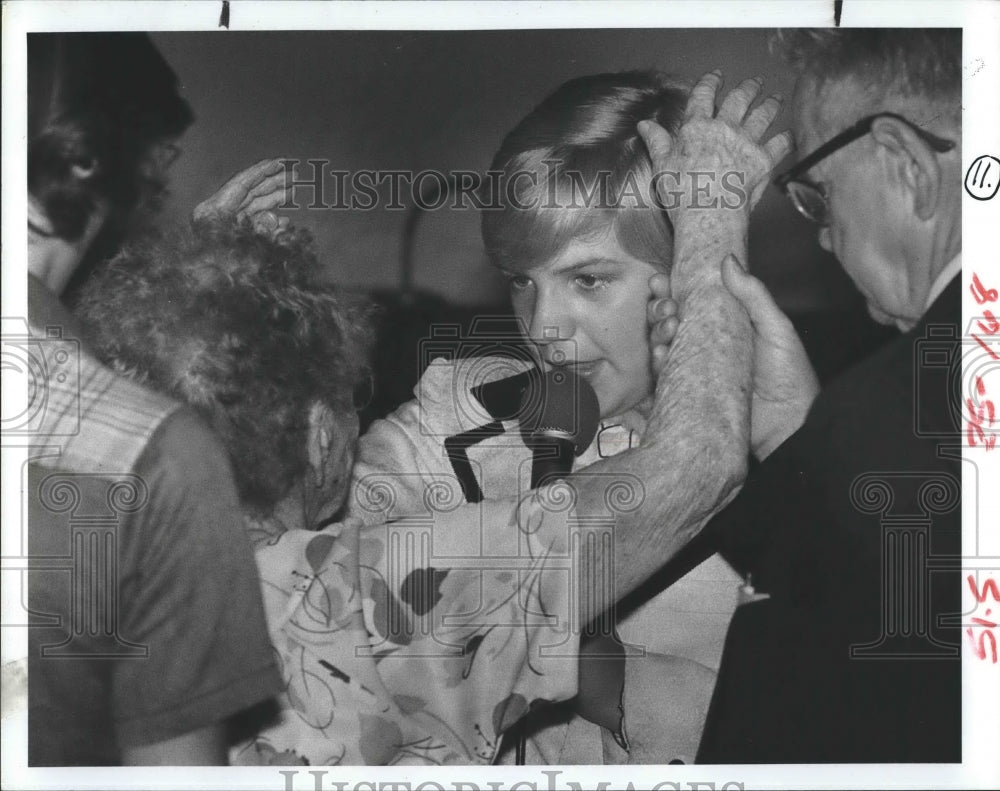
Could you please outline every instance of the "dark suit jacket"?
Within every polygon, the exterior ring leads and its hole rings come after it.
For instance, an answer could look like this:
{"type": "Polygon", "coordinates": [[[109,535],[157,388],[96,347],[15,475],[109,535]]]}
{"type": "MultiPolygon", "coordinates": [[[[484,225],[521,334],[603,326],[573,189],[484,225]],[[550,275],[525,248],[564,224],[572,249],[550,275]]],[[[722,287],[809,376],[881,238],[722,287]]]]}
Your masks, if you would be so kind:
{"type": "Polygon", "coordinates": [[[690,556],[719,550],[740,571],[752,573],[754,587],[771,598],[741,606],[732,621],[698,759],[707,763],[868,762],[949,762],[961,760],[961,670],[958,628],[942,624],[942,617],[959,613],[961,532],[959,434],[963,404],[958,395],[961,363],[960,278],[955,278],[916,327],[837,379],[817,398],[803,427],[752,472],[738,499],[700,534],[690,556]]]}

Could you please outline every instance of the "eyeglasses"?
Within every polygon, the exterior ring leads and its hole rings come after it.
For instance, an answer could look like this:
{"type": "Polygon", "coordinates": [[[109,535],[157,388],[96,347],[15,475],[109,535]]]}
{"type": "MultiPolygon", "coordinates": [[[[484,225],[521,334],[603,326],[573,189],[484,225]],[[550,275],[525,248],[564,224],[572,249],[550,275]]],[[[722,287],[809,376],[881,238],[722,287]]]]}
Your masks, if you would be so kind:
{"type": "Polygon", "coordinates": [[[776,178],[773,183],[787,195],[797,210],[808,219],[822,226],[828,225],[828,197],[823,186],[799,177],[821,161],[845,146],[869,133],[875,120],[885,117],[892,118],[907,125],[936,152],[942,153],[955,149],[956,143],[936,136],[922,129],[904,117],[890,112],[883,112],[864,117],[820,146],[790,169],[776,178]]]}

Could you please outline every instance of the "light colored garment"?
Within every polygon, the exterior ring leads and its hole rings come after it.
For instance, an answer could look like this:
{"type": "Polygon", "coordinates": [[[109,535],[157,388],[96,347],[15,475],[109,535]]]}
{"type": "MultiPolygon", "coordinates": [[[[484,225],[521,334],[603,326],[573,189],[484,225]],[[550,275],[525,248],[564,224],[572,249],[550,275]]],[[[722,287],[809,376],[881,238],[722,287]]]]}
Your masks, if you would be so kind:
{"type": "Polygon", "coordinates": [[[491,525],[503,518],[506,529],[486,535],[480,544],[464,513],[439,513],[432,525],[421,518],[363,528],[353,519],[317,532],[298,530],[271,536],[257,551],[269,628],[287,688],[281,698],[280,720],[233,750],[231,759],[235,764],[388,765],[417,764],[488,764],[494,760],[502,732],[540,702],[564,700],[576,694],[578,627],[571,619],[566,513],[552,514],[532,495],[519,505],[511,499],[483,504],[478,518],[491,525]]]}
{"type": "MultiPolygon", "coordinates": [[[[503,358],[482,358],[458,362],[433,361],[417,386],[415,399],[372,427],[360,441],[349,508],[353,520],[318,533],[286,534],[258,551],[272,638],[284,664],[288,686],[282,722],[245,746],[236,760],[263,757],[274,763],[487,763],[497,760],[502,733],[511,723],[540,703],[568,700],[576,694],[579,633],[571,615],[577,595],[569,545],[576,514],[565,486],[530,490],[531,454],[513,421],[496,421],[474,394],[474,387],[523,372],[525,362],[503,358]],[[467,446],[468,465],[484,497],[480,502],[468,502],[444,441],[471,432],[477,441],[467,446]]],[[[631,662],[646,663],[643,651],[684,657],[715,673],[737,592],[739,577],[719,558],[714,556],[618,625],[622,638],[638,647],[631,662]]],[[[625,756],[596,727],[566,712],[536,731],[528,743],[528,763],[621,763],[625,756]]],[[[637,444],[643,425],[640,415],[609,422],[575,466],[585,482],[586,466],[637,444]]],[[[624,479],[606,514],[613,526],[616,512],[636,507],[647,493],[639,480],[624,479]]],[[[633,743],[648,737],[652,752],[691,759],[700,732],[681,743],[659,744],[659,733],[629,733],[633,743]]],[[[627,672],[637,687],[654,682],[653,660],[627,672]]],[[[698,719],[693,712],[676,708],[658,712],[669,725],[698,719]]],[[[704,714],[711,686],[692,704],[689,695],[675,696],[704,714]]],[[[668,690],[658,690],[654,700],[669,698],[668,690]]]]}

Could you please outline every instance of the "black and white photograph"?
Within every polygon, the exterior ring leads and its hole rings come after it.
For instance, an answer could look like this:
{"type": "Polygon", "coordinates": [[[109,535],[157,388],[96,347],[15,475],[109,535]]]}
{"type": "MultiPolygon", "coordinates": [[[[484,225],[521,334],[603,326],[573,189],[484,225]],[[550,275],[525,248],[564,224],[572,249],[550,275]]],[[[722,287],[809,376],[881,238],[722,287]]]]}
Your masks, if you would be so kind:
{"type": "Polygon", "coordinates": [[[990,3],[728,2],[23,2],[3,5],[3,787],[8,788],[492,789],[997,788],[1000,690],[1000,498],[1000,273],[993,230],[1000,221],[1000,6],[990,3]]]}

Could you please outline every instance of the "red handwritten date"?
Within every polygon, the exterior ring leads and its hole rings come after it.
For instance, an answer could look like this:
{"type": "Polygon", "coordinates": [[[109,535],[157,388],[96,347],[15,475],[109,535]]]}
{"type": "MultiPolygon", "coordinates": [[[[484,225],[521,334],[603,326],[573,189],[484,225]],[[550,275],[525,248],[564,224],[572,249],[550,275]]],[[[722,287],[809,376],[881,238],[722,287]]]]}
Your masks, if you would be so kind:
{"type": "Polygon", "coordinates": [[[986,389],[981,377],[976,376],[976,391],[978,404],[974,403],[972,398],[967,398],[967,405],[970,415],[967,424],[967,440],[970,447],[983,447],[988,451],[995,449],[997,437],[991,430],[988,435],[983,427],[984,423],[991,428],[995,421],[995,406],[991,400],[985,399],[986,389]]]}
{"type": "MultiPolygon", "coordinates": [[[[970,290],[978,305],[982,306],[988,303],[995,303],[1000,296],[996,288],[986,288],[981,281],[978,274],[973,274],[970,290]]],[[[983,321],[977,321],[977,325],[983,334],[990,336],[995,335],[1000,331],[1000,322],[990,308],[983,311],[983,321]]],[[[993,351],[987,343],[977,333],[972,333],[972,336],[993,360],[1000,360],[1000,355],[993,351]]]]}
{"type": "MultiPolygon", "coordinates": [[[[984,618],[972,617],[971,621],[979,628],[978,639],[971,626],[967,628],[966,632],[974,655],[979,659],[985,661],[989,656],[991,663],[996,664],[998,660],[996,637],[993,630],[998,626],[997,622],[984,618]],[[991,650],[987,653],[987,641],[991,650]]],[[[967,582],[972,593],[979,604],[984,604],[989,594],[995,602],[1000,602],[1000,590],[995,579],[991,577],[986,580],[981,589],[977,589],[974,576],[970,574],[967,578],[967,582]]],[[[986,608],[984,615],[989,617],[992,613],[992,608],[986,608]]]]}
{"type": "MultiPolygon", "coordinates": [[[[996,418],[996,409],[993,401],[986,398],[986,387],[981,377],[975,377],[976,398],[966,398],[969,415],[966,426],[967,432],[967,442],[969,447],[982,447],[987,451],[995,450],[997,438],[992,429],[996,418]]],[[[970,291],[979,306],[994,303],[1000,298],[997,289],[985,287],[978,275],[973,273],[970,291]]],[[[1000,319],[989,309],[984,309],[982,318],[975,323],[984,336],[994,336],[1000,334],[1000,319]]],[[[993,360],[1000,360],[1000,357],[978,333],[972,333],[972,337],[990,356],[993,360]]]]}

